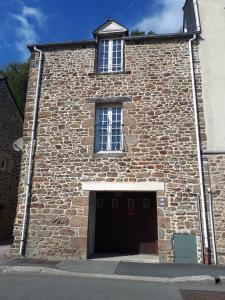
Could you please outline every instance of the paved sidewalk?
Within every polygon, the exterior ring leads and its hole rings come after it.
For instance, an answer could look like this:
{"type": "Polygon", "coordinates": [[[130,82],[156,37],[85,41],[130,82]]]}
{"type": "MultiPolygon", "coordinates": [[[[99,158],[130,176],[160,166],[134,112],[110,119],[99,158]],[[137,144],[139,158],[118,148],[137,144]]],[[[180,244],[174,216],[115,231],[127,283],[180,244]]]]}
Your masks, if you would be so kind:
{"type": "Polygon", "coordinates": [[[104,261],[90,260],[62,261],[52,261],[36,259],[0,259],[0,272],[37,272],[63,275],[79,275],[86,276],[90,275],[92,277],[95,275],[99,277],[100,276],[107,278],[124,278],[133,277],[142,280],[147,278],[151,279],[156,278],[160,281],[174,279],[183,281],[188,280],[196,281],[204,279],[214,281],[221,276],[223,282],[225,279],[225,266],[209,266],[198,264],[165,264],[157,263],[153,264],[149,263],[125,262],[121,261],[104,261]]]}
{"type": "Polygon", "coordinates": [[[208,266],[201,264],[160,264],[162,263],[156,264],[143,264],[137,263],[121,262],[116,269],[115,274],[122,275],[144,276],[157,277],[161,277],[172,278],[177,277],[194,276],[207,275],[215,277],[221,276],[225,276],[225,266],[214,266],[212,265],[208,266]]]}

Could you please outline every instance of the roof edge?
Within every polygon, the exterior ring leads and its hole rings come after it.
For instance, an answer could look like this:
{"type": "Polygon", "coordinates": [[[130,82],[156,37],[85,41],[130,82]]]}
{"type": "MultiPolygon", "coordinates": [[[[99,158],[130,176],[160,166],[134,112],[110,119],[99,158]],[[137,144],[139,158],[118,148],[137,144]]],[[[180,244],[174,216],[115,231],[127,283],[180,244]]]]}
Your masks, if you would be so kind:
{"type": "Polygon", "coordinates": [[[194,33],[185,33],[181,32],[183,33],[179,33],[163,34],[156,34],[148,35],[138,36],[134,36],[124,37],[124,40],[139,40],[162,39],[179,39],[179,38],[183,39],[192,37],[194,33]]]}
{"type": "MultiPolygon", "coordinates": [[[[93,40],[82,40],[76,41],[56,42],[52,43],[34,44],[28,44],[27,47],[30,51],[34,51],[34,46],[41,48],[48,48],[74,46],[79,46],[94,45],[97,43],[96,40],[92,39],[93,40]]],[[[134,40],[142,40],[161,39],[171,39],[169,38],[179,39],[179,38],[183,39],[192,37],[194,33],[173,33],[171,34],[158,34],[139,36],[132,36],[122,37],[122,39],[131,41],[134,40]]]]}
{"type": "Polygon", "coordinates": [[[27,47],[30,51],[32,51],[34,47],[34,46],[43,48],[48,47],[58,47],[78,45],[83,45],[94,44],[97,42],[93,39],[91,40],[81,40],[73,41],[57,42],[50,43],[36,44],[28,44],[27,47]]]}

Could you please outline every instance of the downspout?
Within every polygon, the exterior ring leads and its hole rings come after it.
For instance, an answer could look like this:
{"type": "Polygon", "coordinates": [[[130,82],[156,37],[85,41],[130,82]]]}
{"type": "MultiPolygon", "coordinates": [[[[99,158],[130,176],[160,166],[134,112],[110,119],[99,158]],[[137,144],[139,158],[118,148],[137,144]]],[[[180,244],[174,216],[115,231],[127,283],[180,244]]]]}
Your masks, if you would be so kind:
{"type": "Polygon", "coordinates": [[[43,52],[35,47],[34,45],[34,50],[38,52],[39,52],[39,59],[38,72],[36,86],[36,90],[34,106],[33,117],[32,127],[31,142],[29,154],[28,173],[26,188],[25,200],[24,209],[24,213],[23,220],[21,237],[20,246],[20,254],[25,257],[25,243],[27,227],[27,221],[28,214],[29,200],[31,192],[32,173],[33,163],[33,159],[35,143],[35,136],[37,121],[37,114],[39,103],[40,84],[41,76],[41,72],[42,62],[43,52]]]}
{"type": "Polygon", "coordinates": [[[203,263],[204,259],[204,255],[203,242],[202,231],[201,214],[201,201],[199,193],[197,197],[198,199],[198,203],[197,201],[198,207],[197,205],[198,209],[199,225],[200,235],[201,251],[201,263],[203,263]]]}
{"type": "Polygon", "coordinates": [[[202,217],[203,237],[204,245],[203,250],[204,248],[204,260],[205,264],[209,264],[209,251],[208,232],[207,227],[206,206],[205,202],[204,183],[203,173],[202,160],[201,152],[200,135],[199,123],[198,114],[197,102],[196,89],[195,79],[194,68],[193,59],[192,46],[192,42],[197,39],[196,38],[196,34],[194,34],[193,39],[192,37],[189,41],[189,48],[190,62],[191,70],[192,90],[193,98],[194,114],[195,122],[196,136],[197,150],[198,166],[199,172],[200,194],[201,203],[202,217]]]}
{"type": "Polygon", "coordinates": [[[212,192],[210,188],[208,188],[209,202],[209,211],[211,227],[212,239],[212,246],[213,250],[214,264],[216,265],[218,264],[217,253],[216,245],[215,228],[213,214],[212,197],[212,192]]]}

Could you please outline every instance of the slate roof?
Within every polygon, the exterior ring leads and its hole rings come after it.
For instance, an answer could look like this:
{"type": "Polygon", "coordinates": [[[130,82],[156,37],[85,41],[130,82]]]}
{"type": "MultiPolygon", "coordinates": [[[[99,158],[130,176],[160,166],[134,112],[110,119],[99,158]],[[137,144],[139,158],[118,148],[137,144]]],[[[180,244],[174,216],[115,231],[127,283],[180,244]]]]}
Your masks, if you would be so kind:
{"type": "Polygon", "coordinates": [[[14,96],[8,82],[7,78],[2,74],[0,74],[0,82],[5,82],[7,88],[11,97],[12,97],[14,103],[18,111],[21,118],[23,119],[22,113],[14,96]]]}
{"type": "MultiPolygon", "coordinates": [[[[58,42],[38,44],[31,44],[27,45],[28,49],[31,51],[33,51],[34,46],[38,47],[42,49],[55,48],[61,48],[75,46],[83,46],[94,45],[96,44],[96,40],[92,39],[93,40],[84,40],[72,41],[58,42]]],[[[146,35],[142,36],[131,36],[123,37],[124,40],[129,41],[154,40],[158,40],[163,39],[161,40],[168,39],[188,39],[194,36],[193,35],[192,33],[175,33],[173,34],[155,34],[147,36],[146,35]]]]}

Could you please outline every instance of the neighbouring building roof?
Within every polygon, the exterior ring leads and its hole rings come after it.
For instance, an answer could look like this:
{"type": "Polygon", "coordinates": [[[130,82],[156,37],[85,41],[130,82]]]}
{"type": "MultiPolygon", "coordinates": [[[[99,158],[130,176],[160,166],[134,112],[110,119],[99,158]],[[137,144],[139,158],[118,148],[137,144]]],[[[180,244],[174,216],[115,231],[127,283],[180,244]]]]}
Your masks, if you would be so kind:
{"type": "Polygon", "coordinates": [[[11,97],[12,98],[15,105],[19,113],[19,114],[23,120],[23,118],[22,113],[13,94],[8,82],[7,78],[4,75],[0,74],[0,83],[3,82],[4,82],[9,93],[11,97]]]}
{"type": "Polygon", "coordinates": [[[196,12],[195,9],[193,0],[186,0],[184,5],[183,8],[183,31],[186,32],[191,32],[193,33],[198,31],[197,20],[196,12]]]}

